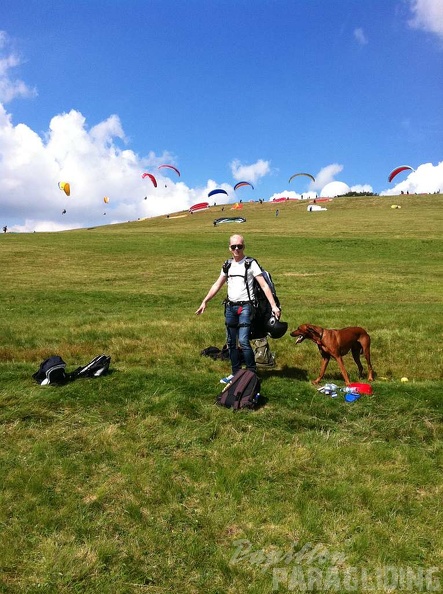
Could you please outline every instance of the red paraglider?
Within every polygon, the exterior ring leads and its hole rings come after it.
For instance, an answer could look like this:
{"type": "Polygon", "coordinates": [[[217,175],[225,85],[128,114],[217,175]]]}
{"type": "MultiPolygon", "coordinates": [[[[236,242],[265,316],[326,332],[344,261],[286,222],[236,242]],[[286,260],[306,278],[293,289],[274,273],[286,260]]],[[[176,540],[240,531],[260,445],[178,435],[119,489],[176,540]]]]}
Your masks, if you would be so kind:
{"type": "Polygon", "coordinates": [[[198,203],[194,205],[189,208],[189,212],[193,213],[194,212],[201,210],[203,210],[209,208],[209,203],[207,202],[201,202],[203,203],[198,203]]]}
{"type": "Polygon", "coordinates": [[[144,178],[149,177],[151,180],[155,188],[156,186],[157,188],[157,183],[156,179],[153,174],[147,173],[146,172],[142,174],[142,179],[146,179],[144,178]]]}
{"type": "Polygon", "coordinates": [[[242,182],[238,182],[234,187],[234,190],[236,190],[241,187],[246,186],[250,186],[253,190],[254,188],[254,187],[250,182],[244,181],[240,181],[242,182]]]}
{"type": "Polygon", "coordinates": [[[390,182],[400,173],[406,170],[416,171],[410,166],[406,165],[402,165],[393,169],[389,175],[388,180],[390,182]]]}

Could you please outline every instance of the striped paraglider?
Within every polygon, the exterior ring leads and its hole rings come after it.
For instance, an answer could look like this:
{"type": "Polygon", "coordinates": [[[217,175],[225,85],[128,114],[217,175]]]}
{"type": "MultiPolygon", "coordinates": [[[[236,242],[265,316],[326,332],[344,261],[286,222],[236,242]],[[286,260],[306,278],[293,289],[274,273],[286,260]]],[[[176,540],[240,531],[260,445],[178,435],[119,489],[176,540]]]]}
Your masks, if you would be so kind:
{"type": "Polygon", "coordinates": [[[407,170],[411,171],[415,171],[414,168],[408,165],[403,165],[397,167],[391,171],[388,177],[388,181],[390,182],[400,173],[407,170]]]}
{"type": "Polygon", "coordinates": [[[249,186],[253,189],[254,189],[254,187],[251,182],[245,181],[239,181],[234,187],[234,191],[242,187],[249,186]]]}

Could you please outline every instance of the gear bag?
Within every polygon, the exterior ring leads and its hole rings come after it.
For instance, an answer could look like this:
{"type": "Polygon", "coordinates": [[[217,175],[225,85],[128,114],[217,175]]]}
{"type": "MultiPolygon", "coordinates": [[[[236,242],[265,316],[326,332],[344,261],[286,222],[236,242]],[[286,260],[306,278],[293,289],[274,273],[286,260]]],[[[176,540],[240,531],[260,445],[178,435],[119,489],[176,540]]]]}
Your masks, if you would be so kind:
{"type": "Polygon", "coordinates": [[[275,355],[271,351],[268,341],[266,337],[253,340],[251,345],[254,352],[255,360],[257,366],[264,367],[271,367],[275,366],[275,355]]]}
{"type": "Polygon", "coordinates": [[[217,397],[216,404],[230,408],[234,411],[241,409],[248,409],[253,410],[258,408],[260,397],[260,380],[256,373],[249,370],[241,369],[235,374],[230,383],[226,385],[222,391],[217,397]]]}

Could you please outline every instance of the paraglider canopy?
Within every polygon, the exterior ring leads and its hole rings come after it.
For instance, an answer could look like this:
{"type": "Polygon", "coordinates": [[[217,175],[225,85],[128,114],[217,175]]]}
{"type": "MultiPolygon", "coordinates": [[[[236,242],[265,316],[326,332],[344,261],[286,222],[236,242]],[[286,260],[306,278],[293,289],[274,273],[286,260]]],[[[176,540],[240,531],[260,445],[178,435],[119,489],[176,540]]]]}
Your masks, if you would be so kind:
{"type": "Polygon", "coordinates": [[[157,188],[157,182],[155,176],[150,173],[145,172],[145,173],[142,174],[142,179],[144,179],[147,177],[149,177],[152,182],[155,188],[156,186],[157,188]]]}
{"type": "Polygon", "coordinates": [[[227,195],[229,194],[223,189],[214,189],[208,193],[208,197],[210,197],[217,194],[221,193],[227,195]]]}
{"type": "Polygon", "coordinates": [[[163,164],[159,166],[158,169],[166,168],[171,169],[177,173],[179,177],[181,176],[180,172],[175,166],[167,164],[163,164]]]}
{"type": "Polygon", "coordinates": [[[250,182],[244,181],[240,181],[234,186],[234,190],[236,190],[241,187],[246,186],[250,186],[253,190],[254,188],[254,187],[250,182]]]}
{"type": "Polygon", "coordinates": [[[216,226],[225,223],[244,223],[246,222],[246,218],[242,217],[222,217],[214,220],[213,225],[216,226]]]}
{"type": "Polygon", "coordinates": [[[64,193],[68,196],[70,196],[70,185],[68,182],[64,182],[62,181],[58,183],[58,186],[60,190],[64,191],[64,193]]]}
{"type": "Polygon", "coordinates": [[[203,210],[209,208],[209,203],[207,202],[201,202],[203,203],[199,203],[195,204],[189,208],[190,213],[191,212],[195,212],[201,210],[203,210]]]}
{"type": "Polygon", "coordinates": [[[109,197],[105,196],[103,199],[103,200],[105,204],[109,203],[109,197]]]}
{"type": "Polygon", "coordinates": [[[389,173],[388,181],[390,182],[400,173],[406,170],[416,171],[410,166],[406,165],[401,165],[403,166],[399,166],[392,170],[390,174],[389,173]]]}
{"type": "Polygon", "coordinates": [[[290,183],[293,178],[300,176],[306,176],[310,178],[314,183],[315,181],[315,177],[312,175],[308,173],[299,172],[301,173],[296,173],[291,176],[288,183],[290,183]]]}

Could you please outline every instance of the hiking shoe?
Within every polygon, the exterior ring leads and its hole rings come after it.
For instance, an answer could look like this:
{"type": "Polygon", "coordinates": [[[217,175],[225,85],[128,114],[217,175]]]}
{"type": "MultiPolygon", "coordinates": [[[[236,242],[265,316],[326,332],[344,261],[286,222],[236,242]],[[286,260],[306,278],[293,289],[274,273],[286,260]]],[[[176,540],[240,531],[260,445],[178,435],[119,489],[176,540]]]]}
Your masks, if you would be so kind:
{"type": "Polygon", "coordinates": [[[220,383],[225,384],[226,384],[230,383],[234,376],[235,375],[231,374],[228,376],[220,379],[220,383]]]}

